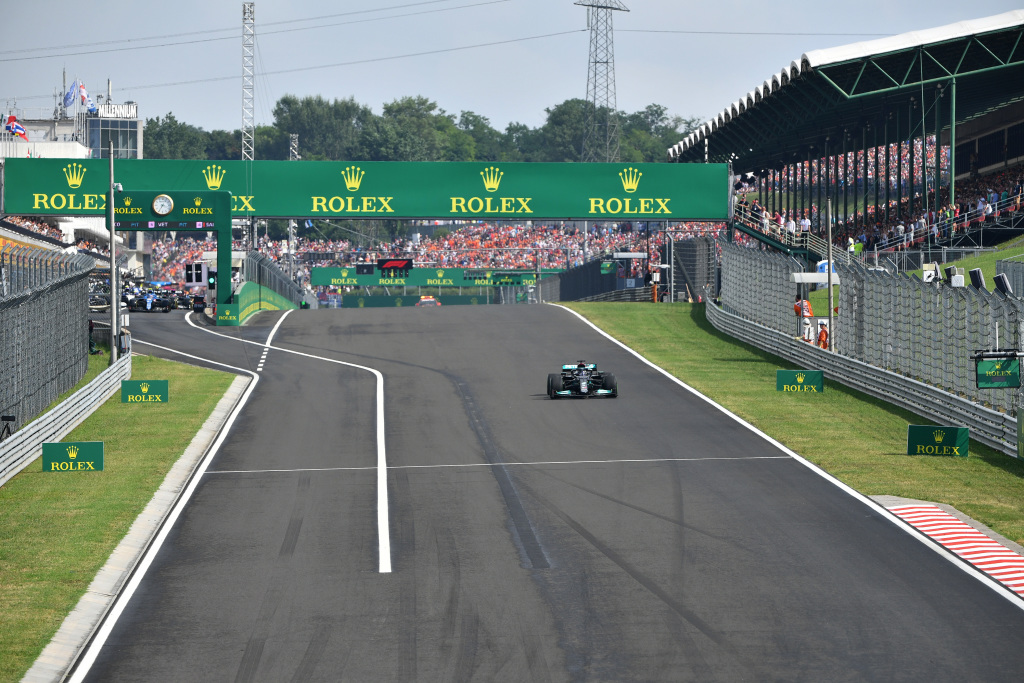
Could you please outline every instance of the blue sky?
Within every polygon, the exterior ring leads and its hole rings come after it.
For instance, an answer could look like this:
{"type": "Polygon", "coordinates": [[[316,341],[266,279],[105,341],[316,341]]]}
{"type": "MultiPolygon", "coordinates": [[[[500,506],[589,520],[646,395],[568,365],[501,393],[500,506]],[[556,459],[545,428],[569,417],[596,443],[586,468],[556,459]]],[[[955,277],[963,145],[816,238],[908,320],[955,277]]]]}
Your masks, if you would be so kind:
{"type": "MultiPolygon", "coordinates": [[[[572,97],[585,97],[589,47],[585,9],[565,0],[355,0],[350,2],[260,0],[256,1],[256,121],[271,124],[273,104],[284,94],[319,95],[329,99],[352,97],[379,113],[383,104],[406,95],[424,95],[452,114],[468,109],[485,116],[500,130],[514,120],[535,127],[544,123],[545,109],[572,97]]],[[[100,0],[90,3],[38,0],[5,13],[0,51],[0,99],[5,106],[50,111],[65,68],[69,81],[81,77],[93,95],[105,93],[110,78],[114,102],[137,101],[143,118],[167,115],[207,129],[237,129],[242,122],[242,3],[235,0],[180,0],[170,3],[100,0]]],[[[793,1],[692,3],[675,0],[622,0],[631,11],[615,13],[615,53],[618,108],[632,112],[655,102],[682,116],[711,117],[807,51],[999,14],[1019,7],[1010,2],[979,0],[969,3],[876,0],[842,3],[793,1]]]]}

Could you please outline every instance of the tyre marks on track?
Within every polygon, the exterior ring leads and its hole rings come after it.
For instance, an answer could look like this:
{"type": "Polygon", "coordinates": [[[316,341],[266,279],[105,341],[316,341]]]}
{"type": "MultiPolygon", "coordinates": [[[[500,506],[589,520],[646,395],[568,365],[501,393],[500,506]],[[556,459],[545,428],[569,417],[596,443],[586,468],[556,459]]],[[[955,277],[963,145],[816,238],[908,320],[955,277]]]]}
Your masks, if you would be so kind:
{"type": "MultiPolygon", "coordinates": [[[[748,660],[724,637],[682,601],[642,572],[622,555],[603,542],[592,532],[549,499],[539,494],[528,485],[520,482],[519,486],[525,494],[548,510],[574,532],[665,605],[690,627],[730,655],[733,660],[747,671],[749,680],[767,680],[766,672],[761,671],[757,664],[748,660]]],[[[703,655],[700,646],[685,629],[677,631],[678,643],[685,651],[685,656],[696,680],[713,680],[716,675],[703,655]]],[[[583,604],[589,604],[590,600],[585,598],[583,604]]]]}
{"type": "MultiPolygon", "coordinates": [[[[305,474],[297,479],[293,509],[278,552],[278,563],[269,581],[236,674],[235,683],[249,683],[256,680],[266,643],[272,632],[275,614],[291,587],[294,577],[292,561],[299,538],[308,503],[311,475],[305,474]]],[[[314,632],[313,640],[307,650],[293,680],[308,680],[326,646],[326,640],[321,648],[316,642],[329,637],[329,631],[314,632]],[[300,673],[308,669],[309,674],[300,673]]]]}
{"type": "Polygon", "coordinates": [[[524,567],[528,569],[546,569],[550,567],[549,561],[534,530],[517,491],[504,464],[504,460],[495,444],[486,420],[478,408],[466,382],[457,377],[449,376],[457,390],[472,430],[476,436],[486,462],[492,465],[490,469],[495,478],[507,509],[510,515],[515,539],[524,559],[524,567]]]}

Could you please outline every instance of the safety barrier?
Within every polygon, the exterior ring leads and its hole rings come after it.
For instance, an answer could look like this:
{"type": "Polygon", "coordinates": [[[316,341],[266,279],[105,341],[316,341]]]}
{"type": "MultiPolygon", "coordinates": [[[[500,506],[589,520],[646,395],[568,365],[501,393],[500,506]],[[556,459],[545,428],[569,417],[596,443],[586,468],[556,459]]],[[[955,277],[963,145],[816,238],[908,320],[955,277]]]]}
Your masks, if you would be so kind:
{"type": "Polygon", "coordinates": [[[42,454],[42,443],[47,442],[58,442],[80,424],[102,404],[119,390],[121,381],[131,377],[131,354],[126,354],[80,390],[0,443],[0,487],[42,454]]]}
{"type": "Polygon", "coordinates": [[[819,348],[788,335],[747,320],[709,303],[706,306],[706,318],[717,330],[804,368],[824,371],[825,377],[937,422],[971,428],[971,438],[1009,455],[1017,457],[1017,420],[1007,414],[986,408],[967,399],[915,380],[848,357],[819,348]]]}

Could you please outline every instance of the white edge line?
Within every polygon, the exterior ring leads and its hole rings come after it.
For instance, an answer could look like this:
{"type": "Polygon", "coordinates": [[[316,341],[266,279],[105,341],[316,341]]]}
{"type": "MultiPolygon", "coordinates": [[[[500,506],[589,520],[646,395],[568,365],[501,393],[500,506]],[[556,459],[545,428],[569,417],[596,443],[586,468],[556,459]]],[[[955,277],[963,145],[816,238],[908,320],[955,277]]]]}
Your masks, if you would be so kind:
{"type": "Polygon", "coordinates": [[[266,350],[273,349],[286,353],[360,369],[372,373],[376,379],[376,399],[377,481],[377,516],[379,559],[378,573],[392,573],[389,519],[389,507],[387,485],[387,465],[385,441],[385,426],[384,379],[381,372],[373,368],[275,346],[270,343],[284,319],[292,311],[288,310],[281,318],[274,327],[266,343],[261,343],[229,336],[194,324],[189,314],[184,318],[191,327],[233,341],[261,346],[266,350]]]}
{"type": "Polygon", "coordinates": [[[190,358],[237,371],[251,376],[253,380],[222,427],[218,436],[205,457],[193,473],[187,486],[178,499],[174,507],[165,519],[141,561],[136,567],[130,580],[118,594],[113,606],[104,618],[103,622],[75,667],[74,673],[68,680],[72,683],[78,683],[85,678],[119,618],[153,562],[168,534],[193,494],[210,463],[219,450],[232,426],[259,381],[259,376],[248,370],[213,361],[165,347],[134,339],[132,343],[141,343],[190,358]]]}
{"type": "Polygon", "coordinates": [[[700,399],[706,402],[779,449],[804,466],[877,512],[883,513],[882,517],[939,554],[966,573],[979,581],[1020,609],[1024,610],[1024,597],[1012,593],[1002,584],[987,575],[923,533],[880,504],[849,486],[801,456],[762,431],[644,357],[634,350],[602,330],[578,312],[556,303],[548,303],[550,305],[569,312],[606,338],[700,399]]]}

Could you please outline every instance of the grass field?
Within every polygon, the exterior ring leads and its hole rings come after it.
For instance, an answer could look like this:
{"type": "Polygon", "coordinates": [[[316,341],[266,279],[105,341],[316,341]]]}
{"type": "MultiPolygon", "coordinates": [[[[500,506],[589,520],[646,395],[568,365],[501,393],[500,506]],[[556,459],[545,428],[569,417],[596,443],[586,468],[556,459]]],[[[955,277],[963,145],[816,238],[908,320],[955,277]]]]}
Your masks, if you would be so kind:
{"type": "MultiPolygon", "coordinates": [[[[828,380],[824,395],[776,393],[775,373],[779,369],[795,369],[793,365],[716,331],[705,319],[703,304],[672,304],[566,303],[631,348],[867,496],[885,494],[950,504],[1017,543],[1024,544],[1024,463],[972,441],[969,458],[917,457],[906,456],[907,424],[931,424],[928,420],[828,380]]],[[[628,397],[629,387],[621,387],[624,397],[628,397]]]]}
{"type": "MultiPolygon", "coordinates": [[[[18,681],[28,670],[162,482],[167,473],[201,427],[235,376],[140,355],[133,359],[133,379],[168,379],[170,401],[166,404],[121,404],[117,393],[63,441],[104,441],[104,470],[100,472],[68,473],[42,473],[39,459],[0,489],[0,624],[0,681],[18,681]]],[[[106,368],[108,356],[91,356],[87,379],[106,368]]]]}

